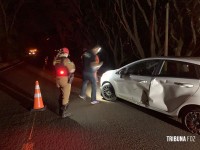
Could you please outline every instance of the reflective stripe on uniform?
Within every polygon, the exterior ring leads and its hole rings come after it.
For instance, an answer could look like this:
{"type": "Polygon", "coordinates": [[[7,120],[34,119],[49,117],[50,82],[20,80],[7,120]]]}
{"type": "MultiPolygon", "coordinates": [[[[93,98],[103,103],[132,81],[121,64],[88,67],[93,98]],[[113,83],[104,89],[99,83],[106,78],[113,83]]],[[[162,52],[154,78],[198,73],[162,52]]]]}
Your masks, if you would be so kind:
{"type": "Polygon", "coordinates": [[[54,62],[59,63],[61,62],[61,60],[57,60],[54,62]]]}

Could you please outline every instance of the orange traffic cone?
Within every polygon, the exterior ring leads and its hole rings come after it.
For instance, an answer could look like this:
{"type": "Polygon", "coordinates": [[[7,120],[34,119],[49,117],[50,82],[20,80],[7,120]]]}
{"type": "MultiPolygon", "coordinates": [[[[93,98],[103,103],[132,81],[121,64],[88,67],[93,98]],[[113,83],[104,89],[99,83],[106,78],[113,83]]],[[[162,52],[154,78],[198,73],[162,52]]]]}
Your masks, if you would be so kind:
{"type": "Polygon", "coordinates": [[[37,81],[36,80],[35,87],[34,101],[34,105],[32,110],[38,111],[42,111],[46,109],[46,107],[44,106],[41,94],[40,89],[39,82],[37,81]]]}

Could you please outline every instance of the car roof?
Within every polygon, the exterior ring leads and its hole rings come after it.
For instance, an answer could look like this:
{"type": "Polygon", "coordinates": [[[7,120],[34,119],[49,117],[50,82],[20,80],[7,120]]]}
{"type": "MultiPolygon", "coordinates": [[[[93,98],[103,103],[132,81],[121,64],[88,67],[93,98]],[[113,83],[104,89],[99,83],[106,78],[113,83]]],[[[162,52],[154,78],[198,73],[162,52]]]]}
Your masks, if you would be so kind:
{"type": "Polygon", "coordinates": [[[179,61],[195,64],[200,65],[200,57],[167,57],[161,56],[163,57],[153,57],[145,58],[134,61],[131,63],[125,65],[117,69],[119,70],[128,66],[134,63],[141,62],[139,61],[152,60],[156,60],[154,59],[163,60],[170,60],[179,61]]]}
{"type": "Polygon", "coordinates": [[[148,57],[150,58],[145,58],[140,60],[150,60],[154,59],[165,60],[170,60],[181,61],[191,63],[200,65],[200,57],[148,57]]]}

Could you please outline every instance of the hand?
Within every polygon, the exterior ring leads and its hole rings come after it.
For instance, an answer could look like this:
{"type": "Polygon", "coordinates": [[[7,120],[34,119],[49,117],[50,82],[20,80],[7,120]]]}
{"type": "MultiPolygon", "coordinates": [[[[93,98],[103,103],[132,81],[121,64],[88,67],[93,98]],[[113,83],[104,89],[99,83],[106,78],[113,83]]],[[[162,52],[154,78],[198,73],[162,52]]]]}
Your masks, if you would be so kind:
{"type": "Polygon", "coordinates": [[[104,65],[103,64],[103,61],[99,63],[100,66],[104,65]]]}
{"type": "Polygon", "coordinates": [[[96,64],[98,63],[93,64],[92,69],[93,67],[93,70],[97,71],[103,64],[103,62],[99,62],[101,63],[96,64]]]}

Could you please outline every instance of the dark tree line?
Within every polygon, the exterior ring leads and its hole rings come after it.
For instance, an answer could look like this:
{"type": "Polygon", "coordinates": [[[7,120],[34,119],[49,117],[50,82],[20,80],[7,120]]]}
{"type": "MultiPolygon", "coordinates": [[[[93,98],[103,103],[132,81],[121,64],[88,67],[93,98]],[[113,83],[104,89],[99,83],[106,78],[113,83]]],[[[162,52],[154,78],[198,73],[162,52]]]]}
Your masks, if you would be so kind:
{"type": "MultiPolygon", "coordinates": [[[[87,3],[93,11],[87,9],[87,14],[92,16],[95,18],[98,25],[101,29],[101,33],[103,34],[105,45],[112,51],[114,58],[116,66],[120,66],[128,61],[133,61],[133,58],[137,59],[142,58],[154,56],[160,56],[164,55],[165,30],[166,24],[166,5],[169,1],[169,17],[168,23],[169,27],[169,40],[168,54],[171,56],[195,56],[199,55],[199,51],[198,53],[200,43],[199,39],[200,35],[200,25],[199,27],[200,22],[199,17],[200,19],[200,0],[174,0],[168,1],[164,0],[149,0],[145,1],[135,0],[110,0],[105,3],[100,0],[95,2],[91,0],[87,3]]],[[[94,28],[90,27],[90,29],[97,30],[98,28],[94,28]]]]}
{"type": "Polygon", "coordinates": [[[12,57],[12,54],[10,53],[15,53],[16,56],[17,54],[16,49],[17,45],[13,45],[14,41],[17,41],[17,32],[15,27],[17,18],[17,15],[21,8],[24,2],[24,0],[0,0],[0,40],[1,44],[0,51],[0,60],[5,60],[10,57],[12,57]]]}
{"type": "Polygon", "coordinates": [[[103,49],[109,57],[112,57],[115,67],[118,67],[124,64],[137,59],[154,56],[160,56],[164,55],[166,35],[165,31],[166,27],[166,7],[168,2],[169,6],[169,20],[167,20],[167,24],[169,28],[168,37],[168,55],[173,56],[198,56],[200,47],[200,0],[111,0],[30,0],[0,0],[0,32],[1,50],[0,56],[1,60],[9,58],[11,54],[20,54],[20,49],[24,49],[29,46],[37,44],[43,49],[55,49],[64,46],[68,46],[77,55],[81,54],[83,48],[89,48],[97,44],[102,45],[103,49]]]}

